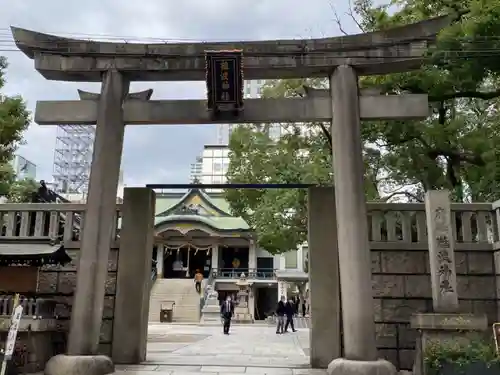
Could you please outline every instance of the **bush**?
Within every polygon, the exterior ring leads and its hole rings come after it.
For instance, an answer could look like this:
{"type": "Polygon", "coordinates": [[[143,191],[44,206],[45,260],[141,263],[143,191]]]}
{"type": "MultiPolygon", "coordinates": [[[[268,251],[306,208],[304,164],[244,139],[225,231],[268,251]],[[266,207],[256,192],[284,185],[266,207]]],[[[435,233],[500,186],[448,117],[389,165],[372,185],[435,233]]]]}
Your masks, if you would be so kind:
{"type": "Polygon", "coordinates": [[[497,354],[493,343],[478,337],[470,340],[465,340],[461,342],[457,341],[447,341],[437,342],[427,345],[424,354],[424,363],[430,375],[440,375],[445,367],[452,368],[456,371],[462,370],[461,373],[465,373],[468,368],[478,363],[486,365],[487,368],[500,366],[500,358],[497,354]]]}

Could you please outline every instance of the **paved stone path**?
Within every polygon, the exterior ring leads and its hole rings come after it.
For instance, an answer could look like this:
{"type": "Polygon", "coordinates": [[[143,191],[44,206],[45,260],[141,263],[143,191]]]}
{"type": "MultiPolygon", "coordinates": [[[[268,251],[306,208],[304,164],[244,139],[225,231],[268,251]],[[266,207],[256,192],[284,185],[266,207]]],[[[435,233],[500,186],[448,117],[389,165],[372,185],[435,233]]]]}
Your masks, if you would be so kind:
{"type": "MultiPolygon", "coordinates": [[[[310,317],[295,316],[293,319],[295,328],[305,328],[309,329],[311,326],[311,321],[310,317]]],[[[275,316],[270,322],[267,322],[268,325],[275,325],[277,324],[275,316]]]]}
{"type": "Polygon", "coordinates": [[[149,326],[149,334],[147,360],[144,364],[135,366],[117,366],[117,375],[192,375],[196,374],[211,375],[221,374],[226,375],[236,374],[271,375],[324,375],[326,371],[309,369],[308,329],[301,329],[297,332],[280,335],[275,335],[275,328],[263,325],[255,326],[232,326],[230,336],[223,335],[221,327],[215,326],[181,325],[154,324],[149,326]]]}

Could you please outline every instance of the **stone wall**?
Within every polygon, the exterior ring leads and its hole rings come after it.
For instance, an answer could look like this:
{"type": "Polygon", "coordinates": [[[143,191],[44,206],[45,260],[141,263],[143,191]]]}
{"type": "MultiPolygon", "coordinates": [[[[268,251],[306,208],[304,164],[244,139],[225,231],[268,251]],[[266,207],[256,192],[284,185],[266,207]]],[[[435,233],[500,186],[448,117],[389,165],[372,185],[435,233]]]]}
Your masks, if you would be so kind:
{"type": "MultiPolygon", "coordinates": [[[[417,333],[409,327],[410,316],[417,312],[432,312],[432,298],[428,254],[427,250],[407,250],[372,250],[372,275],[375,309],[375,318],[377,330],[377,342],[380,356],[388,359],[400,369],[411,369],[414,359],[414,351],[417,333]]],[[[494,255],[493,251],[463,251],[455,251],[457,270],[458,295],[462,312],[483,313],[487,315],[490,323],[497,321],[497,304],[499,296],[497,290],[496,283],[494,255]]]]}
{"type": "MultiPolygon", "coordinates": [[[[40,296],[54,299],[59,302],[57,310],[61,330],[69,333],[69,326],[71,315],[71,309],[76,286],[76,278],[79,250],[75,241],[73,247],[66,250],[68,254],[72,259],[72,262],[64,266],[45,265],[39,269],[38,286],[38,292],[40,296]]],[[[110,257],[108,263],[108,274],[106,284],[106,291],[104,305],[100,342],[100,354],[111,355],[111,348],[115,298],[116,290],[116,281],[118,254],[118,248],[111,248],[110,257]]]]}

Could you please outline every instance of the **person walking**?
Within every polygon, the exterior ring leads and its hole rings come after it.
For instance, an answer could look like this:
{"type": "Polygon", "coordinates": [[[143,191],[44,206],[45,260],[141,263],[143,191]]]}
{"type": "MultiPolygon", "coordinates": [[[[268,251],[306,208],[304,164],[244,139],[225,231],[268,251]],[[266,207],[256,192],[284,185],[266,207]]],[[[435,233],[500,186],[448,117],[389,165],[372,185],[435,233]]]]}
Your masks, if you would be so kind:
{"type": "Polygon", "coordinates": [[[293,332],[296,332],[294,325],[293,319],[295,311],[295,306],[296,306],[293,300],[291,298],[285,305],[285,309],[286,321],[284,329],[285,334],[286,333],[288,329],[289,324],[293,332]]]}
{"type": "Polygon", "coordinates": [[[203,279],[203,274],[199,271],[201,270],[197,269],[194,278],[195,284],[195,288],[198,294],[202,293],[201,292],[201,286],[203,279]]]}
{"type": "Polygon", "coordinates": [[[223,302],[220,309],[220,313],[223,321],[223,333],[229,336],[229,332],[231,323],[232,316],[234,315],[234,306],[231,300],[231,296],[227,296],[226,301],[223,302]]]}
{"type": "Polygon", "coordinates": [[[276,334],[280,334],[284,333],[284,321],[285,311],[286,297],[282,296],[280,301],[278,302],[276,310],[277,320],[277,327],[276,334]]]}

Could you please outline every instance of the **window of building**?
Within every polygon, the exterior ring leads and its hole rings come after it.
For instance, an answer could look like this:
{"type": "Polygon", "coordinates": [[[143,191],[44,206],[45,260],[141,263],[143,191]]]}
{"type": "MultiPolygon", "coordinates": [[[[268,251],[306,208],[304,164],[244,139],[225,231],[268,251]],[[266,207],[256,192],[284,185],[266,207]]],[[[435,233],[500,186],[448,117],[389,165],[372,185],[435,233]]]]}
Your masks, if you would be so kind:
{"type": "Polygon", "coordinates": [[[203,163],[202,169],[203,173],[203,174],[208,175],[212,174],[213,170],[213,166],[210,158],[207,163],[203,163]]]}
{"type": "Polygon", "coordinates": [[[222,164],[217,162],[214,162],[213,167],[214,174],[215,173],[220,173],[222,169],[222,164]]]}
{"type": "Polygon", "coordinates": [[[296,269],[297,267],[297,261],[298,255],[297,250],[292,250],[294,251],[289,251],[284,254],[285,260],[285,268],[288,269],[296,269]]]}

